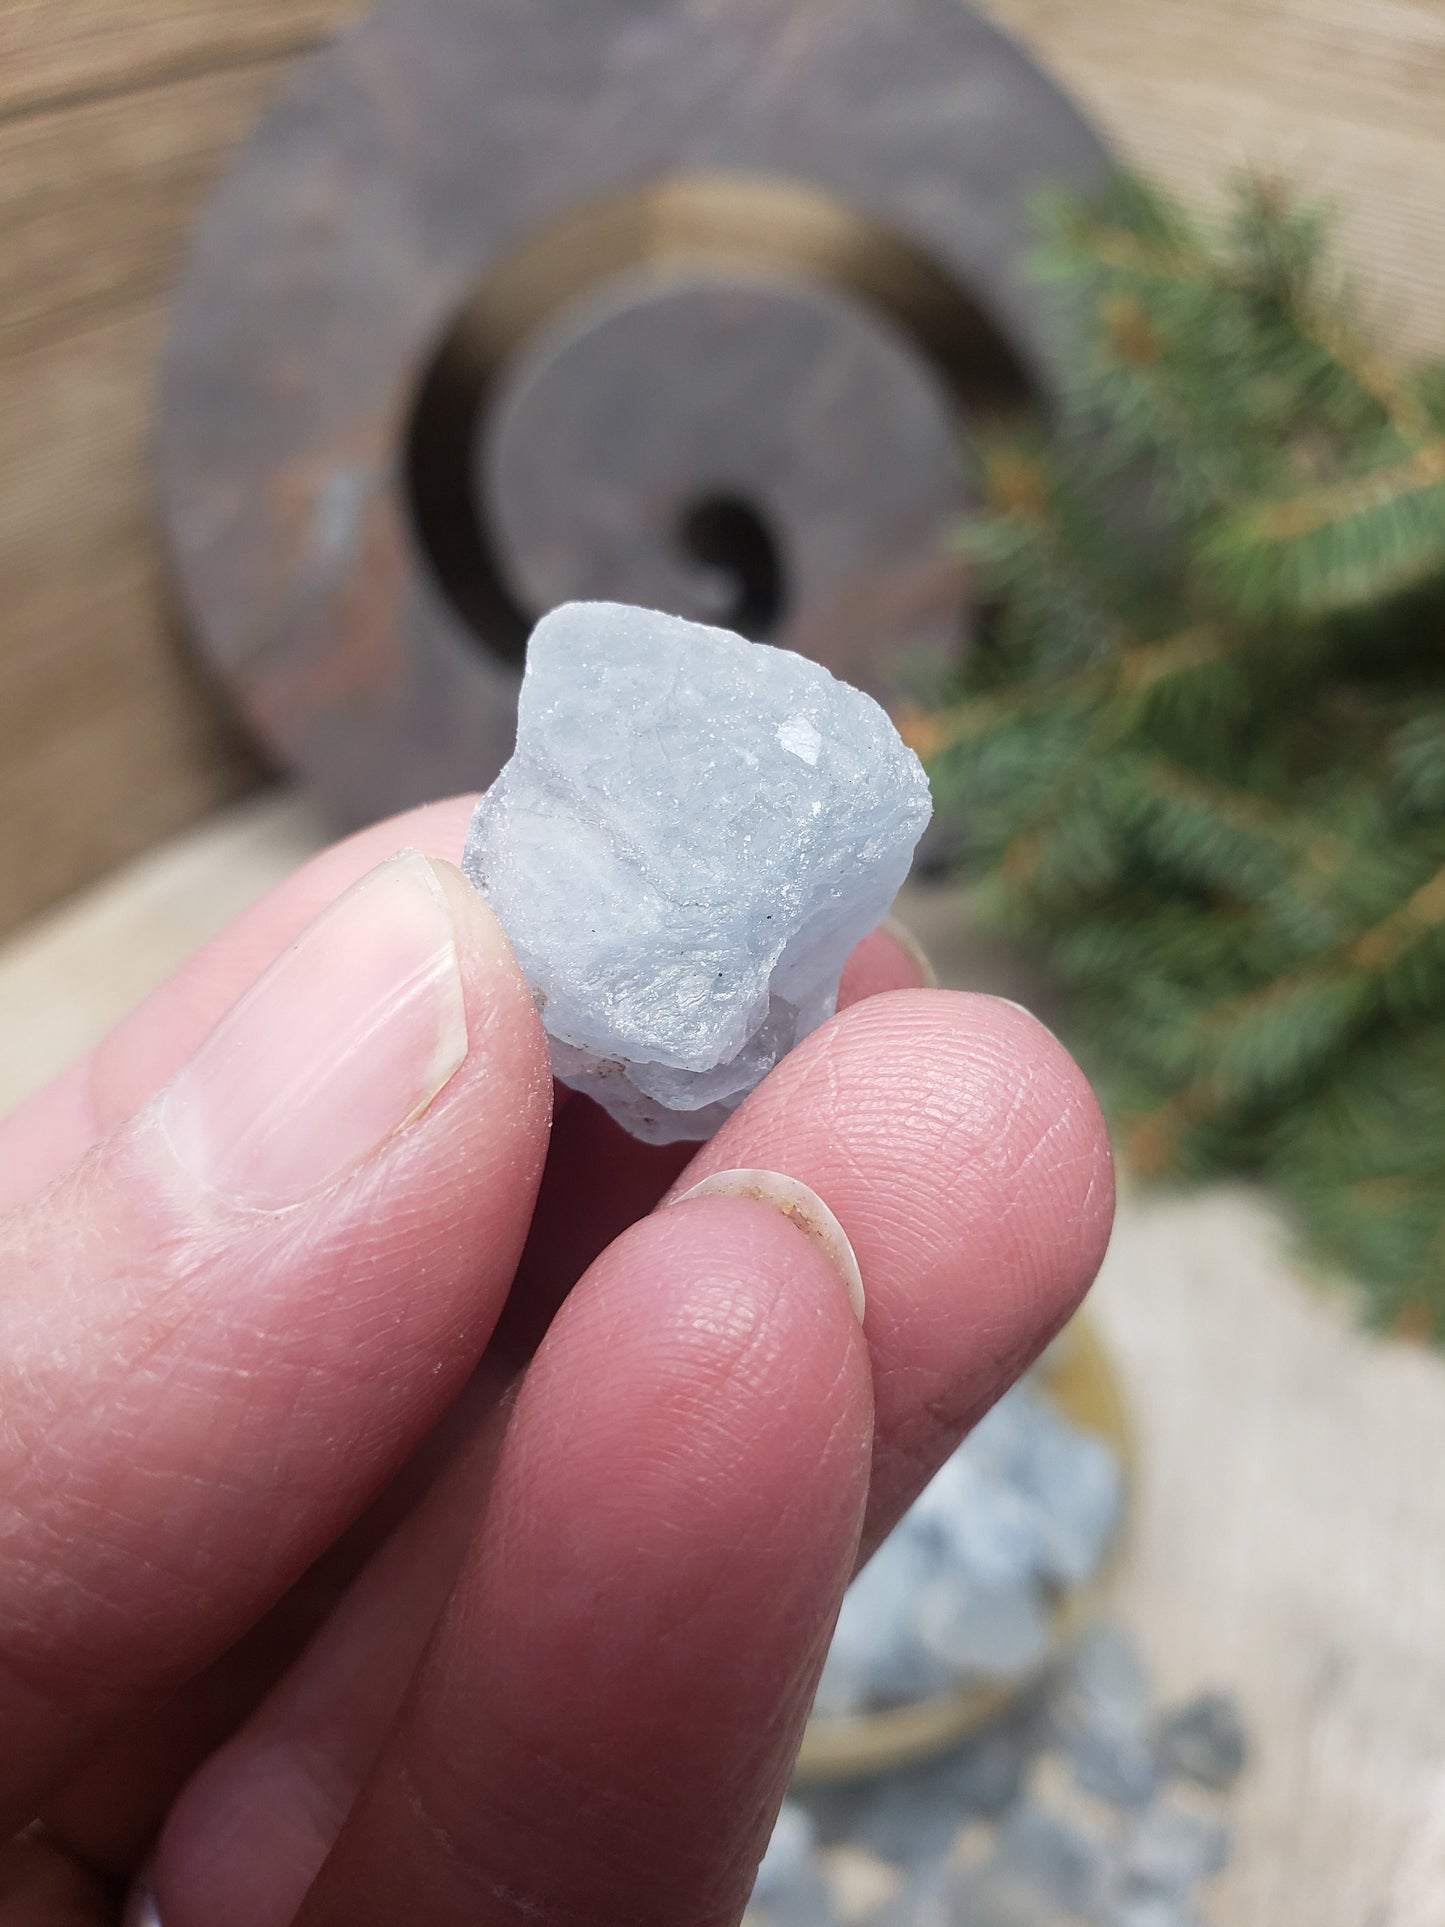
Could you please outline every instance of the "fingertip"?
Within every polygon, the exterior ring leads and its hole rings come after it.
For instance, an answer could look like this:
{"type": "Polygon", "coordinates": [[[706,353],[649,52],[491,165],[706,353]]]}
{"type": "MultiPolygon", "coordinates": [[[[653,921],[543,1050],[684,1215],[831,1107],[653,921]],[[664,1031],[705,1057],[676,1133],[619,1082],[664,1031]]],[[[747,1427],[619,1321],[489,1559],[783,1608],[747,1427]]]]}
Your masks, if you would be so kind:
{"type": "Polygon", "coordinates": [[[1077,1252],[1078,1300],[1100,1267],[1111,1234],[1115,1204],[1115,1169],[1108,1126],[1092,1082],[1055,1032],[1030,1008],[1014,1000],[974,993],[953,993],[965,999],[966,1018],[997,1041],[1001,1089],[1036,1087],[1037,1096],[1030,1107],[1030,1120],[1038,1135],[1030,1148],[1027,1131],[1021,1133],[1016,1149],[1018,1174],[1026,1178],[1036,1171],[1040,1206],[1051,1207],[1077,1252]]]}
{"type": "Polygon", "coordinates": [[[932,1171],[942,1199],[965,1185],[979,1201],[978,1221],[973,1228],[991,1250],[1008,1256],[1017,1287],[1030,1294],[1018,1301],[1053,1332],[1076,1306],[1099,1269],[1112,1224],[1114,1201],[1113,1161],[1107,1128],[1096,1094],[1081,1067],[1055,1034],[1024,1006],[992,995],[953,990],[895,992],[844,1015],[835,1049],[848,1060],[857,1083],[887,1091],[895,1108],[912,1104],[923,1169],[932,1171]]]}
{"type": "Polygon", "coordinates": [[[847,1231],[865,1279],[878,1437],[868,1538],[888,1526],[957,1439],[1044,1346],[1082,1298],[1104,1255],[1114,1192],[1107,1136],[1089,1082],[1057,1040],[1029,1013],[990,997],[965,992],[913,989],[876,995],[841,1012],[788,1056],[699,1155],[689,1175],[745,1166],[788,1171],[826,1198],[847,1231]]]}
{"type": "Polygon", "coordinates": [[[675,1206],[704,1196],[732,1196],[763,1203],[778,1212],[824,1254],[840,1277],[860,1325],[866,1314],[865,1290],[857,1258],[841,1222],[815,1190],[784,1174],[755,1168],[716,1172],[683,1190],[669,1201],[675,1206]]]}
{"type": "Polygon", "coordinates": [[[871,1387],[854,1304],[836,1257],[769,1200],[723,1192],[682,1198],[628,1228],[594,1263],[566,1301],[539,1351],[535,1368],[546,1390],[522,1392],[559,1406],[557,1380],[571,1371],[590,1373],[598,1356],[609,1358],[609,1385],[588,1399],[594,1415],[615,1400],[621,1425],[633,1425],[653,1386],[667,1375],[688,1383],[687,1406],[693,1424],[715,1405],[737,1424],[748,1410],[737,1444],[771,1484],[769,1468],[794,1455],[812,1419],[832,1437],[835,1430],[861,1435],[871,1422],[871,1387]]]}

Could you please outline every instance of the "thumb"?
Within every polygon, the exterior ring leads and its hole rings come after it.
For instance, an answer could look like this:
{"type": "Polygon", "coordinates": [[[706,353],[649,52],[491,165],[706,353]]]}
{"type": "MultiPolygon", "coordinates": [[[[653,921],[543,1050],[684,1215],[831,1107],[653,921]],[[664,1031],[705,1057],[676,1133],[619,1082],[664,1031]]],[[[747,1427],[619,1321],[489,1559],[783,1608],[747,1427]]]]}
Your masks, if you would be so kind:
{"type": "Polygon", "coordinates": [[[396,1468],[450,1400],[481,1352],[505,1296],[526,1230],[545,1149],[550,1088],[546,1051],[528,991],[491,913],[456,871],[405,851],[351,888],[259,979],[158,1098],[0,1226],[0,1732],[0,1832],[27,1819],[49,1783],[74,1765],[102,1729],[212,1660],[285,1591],[396,1468]]]}

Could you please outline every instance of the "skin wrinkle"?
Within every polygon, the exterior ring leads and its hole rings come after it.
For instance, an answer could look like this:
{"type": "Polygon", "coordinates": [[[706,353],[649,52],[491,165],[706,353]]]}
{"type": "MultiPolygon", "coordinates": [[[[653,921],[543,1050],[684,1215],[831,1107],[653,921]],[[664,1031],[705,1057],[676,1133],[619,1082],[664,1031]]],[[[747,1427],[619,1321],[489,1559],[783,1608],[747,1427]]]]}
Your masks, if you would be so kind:
{"type": "MultiPolygon", "coordinates": [[[[699,1412],[698,1387],[683,1387],[643,1409],[649,1421],[646,1452],[612,1459],[619,1485],[625,1487],[629,1472],[638,1466],[652,1475],[649,1486],[664,1475],[671,1491],[685,1479],[693,1519],[716,1517],[725,1524],[729,1516],[726,1506],[737,1498],[718,1477],[718,1461],[737,1456],[737,1447],[751,1436],[755,1411],[766,1407],[767,1400],[752,1394],[733,1411],[718,1396],[737,1386],[749,1391],[746,1369],[733,1368],[721,1377],[712,1374],[704,1392],[706,1403],[699,1412]],[[660,1431],[674,1441],[670,1447],[657,1441],[660,1431]]],[[[649,1517],[646,1541],[640,1535],[629,1550],[635,1567],[650,1561],[666,1572],[673,1554],[669,1543],[655,1544],[658,1527],[669,1522],[649,1517]]]]}
{"type": "MultiPolygon", "coordinates": [[[[170,1370],[158,1376],[147,1368],[162,1364],[184,1324],[208,1321],[205,1307],[190,1307],[187,1315],[151,1334],[145,1350],[130,1354],[126,1382],[140,1381],[157,1406],[174,1411],[182,1404],[175,1394],[177,1385],[214,1375],[220,1382],[219,1389],[201,1396],[200,1408],[224,1408],[231,1431],[244,1430],[241,1421],[247,1402],[245,1387],[252,1374],[238,1361],[251,1351],[266,1371],[268,1417],[279,1405],[289,1422],[305,1409],[304,1391],[309,1381],[321,1385],[331,1376],[327,1400],[318,1403],[318,1413],[325,1416],[325,1406],[346,1395],[351,1387],[335,1384],[330,1359],[317,1359],[301,1336],[289,1334],[301,1363],[300,1376],[288,1378],[285,1354],[279,1350],[274,1334],[249,1322],[245,1334],[251,1343],[240,1344],[243,1334],[222,1308],[221,1322],[229,1364],[183,1355],[174,1361],[170,1370]],[[159,1396],[168,1387],[172,1395],[166,1400],[159,1396]]],[[[97,1415],[83,1402],[70,1413],[70,1431],[79,1430],[81,1444],[67,1443],[60,1413],[34,1448],[79,1464],[85,1461],[83,1442],[95,1425],[111,1428],[117,1415],[113,1409],[97,1415]]],[[[11,1490],[23,1494],[27,1480],[15,1478],[11,1490]]],[[[170,1296],[189,1285],[189,1276],[180,1280],[170,1296]]],[[[285,1301],[284,1294],[278,1293],[278,1310],[285,1301]]],[[[143,1425],[149,1418],[149,1410],[140,1414],[143,1425]]]]}
{"type": "Polygon", "coordinates": [[[483,1871],[460,1850],[451,1832],[432,1812],[424,1790],[414,1776],[408,1759],[403,1752],[398,1762],[397,1772],[406,1806],[413,1819],[461,1876],[471,1891],[515,1905],[522,1919],[541,1919],[544,1909],[525,1902],[488,1880],[483,1871]]]}
{"type": "MultiPolygon", "coordinates": [[[[613,1876],[634,1864],[640,1852],[654,1865],[663,1859],[633,1787],[618,1795],[611,1788],[604,1758],[581,1776],[557,1770],[555,1760],[532,1751],[526,1734],[499,1722],[498,1747],[526,1761],[530,1777],[550,1790],[551,1797],[544,1802],[545,1818],[538,1833],[536,1853],[524,1857],[541,1867],[548,1865],[546,1829],[556,1812],[569,1812],[586,1818],[591,1839],[603,1846],[601,1865],[613,1876]]],[[[519,1918],[555,1918],[544,1901],[532,1901],[514,1889],[498,1885],[494,1878],[457,1847],[451,1830],[435,1815],[404,1754],[397,1765],[409,1810],[422,1822],[429,1837],[440,1844],[471,1890],[522,1909],[519,1918]]]]}
{"type": "MultiPolygon", "coordinates": [[[[205,1531],[218,1492],[226,1488],[207,1468],[188,1479],[203,1504],[200,1515],[190,1510],[188,1531],[156,1543],[150,1556],[140,1555],[120,1530],[132,1517],[117,1510],[113,1497],[99,1490],[88,1503],[83,1495],[68,1494],[68,1501],[86,1521],[96,1581],[89,1585],[73,1567],[65,1579],[65,1615],[57,1615],[46,1577],[60,1569],[77,1531],[73,1518],[55,1530],[41,1513],[26,1519],[26,1537],[36,1545],[31,1564],[39,1562],[39,1586],[11,1585],[11,1594],[34,1594],[35,1616],[28,1629],[41,1638],[35,1666],[44,1666],[58,1645],[75,1646],[65,1635],[71,1621],[91,1624],[88,1646],[94,1656],[93,1676],[96,1685],[127,1671],[125,1649],[133,1645],[143,1653],[152,1642],[150,1622],[185,1623],[190,1598],[199,1607],[216,1584],[245,1600],[249,1589],[250,1564],[242,1547],[233,1546],[225,1530],[205,1531]],[[137,1618],[128,1601],[146,1594],[168,1601],[166,1611],[137,1618]],[[114,1627],[119,1638],[96,1638],[98,1626],[114,1627]],[[204,1576],[204,1585],[194,1583],[198,1571],[204,1576]]],[[[279,1483],[269,1525],[273,1552],[297,1535],[307,1509],[298,1501],[288,1515],[280,1503],[285,1486],[279,1483]]],[[[5,1611],[11,1660],[20,1659],[28,1623],[13,1597],[5,1611]]],[[[152,1667],[147,1676],[152,1688],[193,1670],[193,1656],[182,1655],[179,1674],[152,1667]]],[[[143,1473],[173,1493],[178,1481],[159,1469],[143,1473]]],[[[13,1582],[24,1581],[25,1563],[12,1558],[6,1576],[13,1582]]],[[[292,1580],[298,1578],[310,1560],[304,1555],[293,1561],[292,1580]]],[[[70,1660],[68,1689],[78,1685],[75,1661],[70,1660]]],[[[217,1634],[217,1649],[229,1643],[229,1632],[217,1634]]],[[[184,1514],[189,1510],[182,1502],[172,1510],[184,1514]]]]}
{"type": "MultiPolygon", "coordinates": [[[[128,1575],[165,1579],[168,1591],[183,1584],[183,1571],[161,1560],[157,1552],[141,1555],[125,1544],[125,1528],[135,1525],[140,1510],[122,1508],[111,1482],[91,1483],[91,1493],[78,1484],[67,1491],[67,1503],[75,1508],[76,1518],[53,1526],[47,1509],[39,1509],[23,1519],[16,1550],[7,1556],[7,1626],[14,1630],[16,1609],[25,1592],[19,1583],[29,1571],[36,1579],[34,1590],[41,1593],[73,1547],[78,1525],[96,1564],[107,1554],[119,1557],[128,1575]]],[[[67,1607],[93,1601],[112,1614],[118,1604],[111,1589],[92,1591],[77,1572],[66,1581],[65,1595],[67,1607]]],[[[218,1485],[207,1472],[196,1470],[178,1483],[189,1485],[210,1504],[218,1485]]],[[[178,1482],[158,1471],[141,1467],[129,1477],[131,1485],[149,1478],[172,1492],[178,1482]]],[[[61,1631],[51,1608],[43,1614],[46,1637],[53,1640],[61,1631]]],[[[194,1562],[194,1534],[184,1540],[187,1562],[194,1562]]],[[[238,1576],[245,1566],[238,1561],[238,1576]]]]}
{"type": "MultiPolygon", "coordinates": [[[[604,1758],[580,1778],[571,1771],[551,1771],[556,1762],[533,1754],[529,1762],[538,1783],[550,1786],[551,1797],[542,1803],[548,1818],[559,1811],[585,1816],[594,1867],[616,1883],[644,1858],[658,1881],[668,1873],[668,1841],[658,1835],[635,1779],[620,1796],[611,1793],[604,1758]]],[[[409,1808],[478,1897],[501,1902],[519,1920],[546,1919],[551,1927],[564,1922],[615,1927],[615,1914],[557,1910],[554,1900],[533,1898],[498,1882],[459,1848],[447,1826],[437,1819],[403,1756],[398,1769],[407,1789],[409,1808]]],[[[772,1739],[789,1724],[786,1696],[780,1694],[771,1719],[758,1722],[753,1750],[737,1763],[732,1803],[739,1804],[758,1782],[753,1753],[766,1757],[772,1739]]],[[[542,1867],[549,1863],[546,1832],[538,1831],[535,1851],[514,1856],[542,1867]]],[[[497,1735],[499,1748],[526,1755],[526,1735],[502,1730],[497,1735]]],[[[733,1881],[729,1871],[720,1871],[716,1884],[727,1891],[716,1904],[728,1907],[733,1881]]],[[[804,1678],[809,1681],[821,1661],[824,1640],[816,1644],[804,1678]]],[[[685,1876],[692,1866],[684,1848],[675,1855],[675,1870],[685,1876]]],[[[658,1771],[663,1808],[672,1785],[664,1767],[658,1771]]],[[[722,1804],[730,1803],[730,1788],[726,1780],[716,1791],[722,1804]]],[[[735,1913],[730,1909],[717,1915],[731,1925],[735,1913]]],[[[766,1811],[775,1801],[767,1800],[759,1814],[760,1827],[766,1811]]],[[[537,1831],[523,1819],[518,1821],[527,1833],[537,1831]]],[[[706,1920],[709,1915],[690,1913],[689,1919],[706,1920]]]]}
{"type": "MultiPolygon", "coordinates": [[[[62,1600],[69,1618],[83,1617],[86,1606],[98,1609],[90,1616],[113,1621],[119,1605],[109,1578],[101,1573],[92,1585],[72,1569],[60,1579],[68,1541],[53,1534],[42,1542],[36,1559],[35,1620],[28,1622],[7,1606],[7,1651],[1,1656],[12,1677],[26,1680],[34,1695],[68,1718],[50,1684],[51,1671],[46,1665],[48,1650],[64,1633],[64,1622],[56,1608],[62,1600]],[[28,1630],[42,1633],[42,1651],[33,1655],[21,1637],[28,1630]],[[46,1549],[53,1546],[55,1557],[47,1560],[46,1549]]],[[[125,1703],[114,1687],[125,1661],[114,1643],[93,1641],[71,1652],[63,1685],[67,1699],[83,1688],[88,1700],[119,1707],[125,1703]]],[[[129,1555],[124,1559],[127,1578],[152,1578],[152,1596],[169,1600],[184,1587],[184,1573],[159,1558],[129,1555]]],[[[126,1641],[144,1648],[152,1624],[169,1627],[185,1609],[168,1605],[166,1609],[126,1620],[126,1641]]],[[[114,1510],[99,1496],[90,1515],[97,1543],[114,1527],[114,1510]]],[[[7,1573],[23,1575],[24,1563],[17,1554],[7,1556],[7,1573]]],[[[153,1667],[151,1676],[158,1687],[179,1676],[153,1667]]],[[[236,1555],[237,1583],[244,1586],[247,1565],[236,1555]]],[[[210,1497],[211,1483],[198,1477],[193,1482],[210,1497]]]]}
{"type": "MultiPolygon", "coordinates": [[[[1050,1161],[1049,1154],[1058,1139],[1067,1140],[1077,1135],[1080,1119],[1078,1106],[1065,1104],[1057,1117],[1047,1124],[1035,1143],[1014,1166],[1015,1192],[1022,1189],[1021,1183],[1039,1163],[1044,1162],[1055,1176],[1067,1171],[1070,1160],[1064,1157],[1050,1161]]],[[[1091,1152],[1088,1156],[1089,1175],[1085,1198],[1086,1204],[1095,1183],[1095,1157],[1091,1152]]],[[[1081,1151],[1074,1154],[1074,1160],[1082,1165],[1086,1155],[1081,1151]]]]}
{"type": "MultiPolygon", "coordinates": [[[[32,1397],[42,1385],[54,1384],[72,1394],[68,1402],[52,1395],[48,1409],[28,1439],[19,1439],[15,1427],[7,1428],[9,1437],[19,1443],[16,1463],[3,1467],[3,1485],[9,1499],[22,1495],[34,1475],[43,1452],[78,1459],[81,1454],[67,1453],[65,1430],[95,1424],[97,1416],[67,1359],[47,1351],[50,1370],[42,1375],[33,1371],[23,1387],[32,1397]]],[[[149,1333],[143,1346],[129,1353],[121,1369],[127,1378],[134,1376],[160,1356],[187,1320],[183,1315],[149,1333]]],[[[106,1335],[110,1345],[131,1326],[148,1323],[138,1311],[106,1335]]],[[[163,1306],[178,1297],[189,1279],[181,1276],[159,1303],[163,1306]]],[[[29,1406],[12,1394],[3,1401],[15,1408],[29,1410],[29,1406]]],[[[7,1346],[13,1344],[13,1337],[7,1333],[7,1346]]]]}

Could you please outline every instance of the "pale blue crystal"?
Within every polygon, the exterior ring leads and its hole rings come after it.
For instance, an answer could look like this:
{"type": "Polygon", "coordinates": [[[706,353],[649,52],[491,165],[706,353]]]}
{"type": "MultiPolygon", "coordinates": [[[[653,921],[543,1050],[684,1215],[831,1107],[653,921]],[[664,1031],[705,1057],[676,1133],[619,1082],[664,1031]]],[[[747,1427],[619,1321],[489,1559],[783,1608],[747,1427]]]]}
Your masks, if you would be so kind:
{"type": "Polygon", "coordinates": [[[1101,1916],[1101,1927],[1203,1927],[1200,1916],[1184,1902],[1157,1896],[1134,1896],[1119,1900],[1101,1916]]]}
{"type": "Polygon", "coordinates": [[[915,1626],[918,1596],[936,1569],[936,1560],[904,1523],[883,1545],[846,1592],[815,1699],[815,1710],[827,1717],[856,1713],[873,1704],[916,1700],[954,1685],[957,1675],[919,1649],[915,1626]]]}
{"type": "Polygon", "coordinates": [[[794,1801],[785,1801],[781,1807],[756,1877],[753,1895],[755,1901],[769,1901],[800,1881],[810,1872],[816,1839],[816,1828],[806,1809],[794,1801]]]}
{"type": "Polygon", "coordinates": [[[837,1912],[830,1887],[815,1858],[816,1829],[807,1809],[790,1799],[781,1808],[766,1852],[758,1870],[749,1907],[749,1917],[767,1922],[767,1927],[838,1927],[837,1912]]]}
{"type": "Polygon", "coordinates": [[[927,777],[879,704],[807,658],[670,616],[617,604],[576,603],[552,611],[533,631],[520,698],[516,750],[474,814],[462,865],[493,906],[538,1002],[558,1077],[595,1098],[635,1135],[656,1142],[706,1138],[783,1054],[832,1013],[846,955],[886,914],[932,811],[927,777]]]}
{"type": "Polygon", "coordinates": [[[1025,1677],[1044,1662],[1050,1649],[1050,1626],[1045,1603],[1036,1585],[1025,1579],[996,1584],[973,1582],[950,1575],[932,1582],[918,1601],[918,1636],[923,1649],[945,1664],[956,1679],[1010,1680],[1025,1677]]]}
{"type": "MultiPolygon", "coordinates": [[[[1061,1586],[1096,1572],[1117,1530],[1122,1502],[1122,1477],[1117,1456],[1103,1439],[1066,1421],[1034,1383],[1024,1380],[1003,1397],[932,1479],[846,1595],[814,1707],[824,1718],[924,1698],[972,1681],[1020,1679],[1043,1665],[1052,1646],[1051,1613],[1061,1586]]],[[[1129,1742],[1142,1741],[1148,1682],[1124,1680],[1117,1654],[1111,1672],[1106,1638],[1098,1652],[1085,1646],[1074,1683],[1075,1724],[1091,1725],[1094,1696],[1103,1695],[1109,1757],[1101,1772],[1117,1766],[1132,1785],[1154,1767],[1152,1755],[1116,1761],[1113,1743],[1121,1709],[1109,1697],[1123,1690],[1131,1695],[1129,1742]]],[[[1100,1750],[1092,1730],[1082,1749],[1092,1755],[1100,1750]]]]}
{"type": "Polygon", "coordinates": [[[1035,1801],[1025,1799],[1016,1806],[1000,1827],[998,1839],[999,1860],[1055,1905],[1071,1915],[1093,1915],[1105,1890],[1106,1866],[1104,1843],[1035,1801]]]}
{"type": "Polygon", "coordinates": [[[993,1863],[968,1871],[952,1866],[935,1867],[907,1887],[878,1916],[874,1927],[1055,1927],[1056,1914],[1041,1912],[1039,1893],[1000,1864],[993,1863]]]}
{"type": "Polygon", "coordinates": [[[1146,1806],[1158,1790],[1163,1773],[1152,1740],[1148,1680],[1134,1652],[1111,1629],[1098,1628],[1085,1639],[1075,1657],[1065,1691],[1060,1695],[1059,1718],[1065,1745],[1079,1786],[1110,1804],[1126,1809],[1146,1806]]]}
{"type": "Polygon", "coordinates": [[[1222,1870],[1230,1858],[1230,1835],[1224,1824],[1162,1801],[1148,1809],[1131,1828],[1123,1843],[1120,1868],[1124,1897],[1158,1897],[1178,1900],[1222,1870]]]}
{"type": "Polygon", "coordinates": [[[1238,1777],[1246,1762],[1247,1745],[1242,1718],[1236,1705],[1227,1695],[1210,1691],[1160,1722],[1156,1735],[1156,1748],[1165,1769],[1216,1791],[1226,1791],[1238,1777]]]}
{"type": "Polygon", "coordinates": [[[1134,1647],[1116,1628],[1103,1623],[1090,1629],[1078,1643],[1072,1658],[1064,1696],[1073,1718],[1079,1723],[1108,1725],[1112,1730],[1125,1730],[1142,1735],[1149,1723],[1152,1703],[1149,1677],[1134,1647]]]}
{"type": "Polygon", "coordinates": [[[1066,1746],[1079,1787],[1118,1808],[1138,1808],[1147,1805],[1158,1790],[1162,1776],[1159,1762],[1146,1737],[1135,1731],[1103,1722],[1075,1727],[1066,1734],[1066,1746]]]}

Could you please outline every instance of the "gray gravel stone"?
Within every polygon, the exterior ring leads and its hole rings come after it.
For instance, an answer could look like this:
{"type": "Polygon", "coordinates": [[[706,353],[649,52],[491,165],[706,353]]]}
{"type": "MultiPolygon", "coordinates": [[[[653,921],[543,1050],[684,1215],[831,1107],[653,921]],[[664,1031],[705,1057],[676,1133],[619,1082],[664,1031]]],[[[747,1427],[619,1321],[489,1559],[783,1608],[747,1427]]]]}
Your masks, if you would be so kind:
{"type": "Polygon", "coordinates": [[[1216,1791],[1227,1791],[1238,1777],[1247,1761],[1247,1741],[1242,1718],[1234,1701],[1225,1694],[1208,1692],[1160,1721],[1154,1742],[1164,1769],[1216,1791]]]}
{"type": "Polygon", "coordinates": [[[1034,1801],[1024,1801],[1009,1813],[999,1829],[998,1852],[1003,1863],[1060,1909],[1070,1914],[1083,1915],[1096,1909],[1105,1890],[1107,1868],[1103,1843],[1034,1801]]]}
{"type": "Polygon", "coordinates": [[[1221,1871],[1230,1857],[1230,1836],[1225,1826],[1162,1801],[1142,1814],[1123,1839],[1119,1860],[1120,1882],[1123,1894],[1178,1899],[1221,1871]]]}

